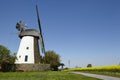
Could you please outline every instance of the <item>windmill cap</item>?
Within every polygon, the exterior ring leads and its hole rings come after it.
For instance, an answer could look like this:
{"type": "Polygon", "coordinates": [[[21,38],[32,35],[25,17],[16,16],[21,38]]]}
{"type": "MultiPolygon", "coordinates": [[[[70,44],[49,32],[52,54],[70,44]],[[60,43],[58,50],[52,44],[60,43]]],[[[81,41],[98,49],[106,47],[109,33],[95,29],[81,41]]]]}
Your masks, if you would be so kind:
{"type": "Polygon", "coordinates": [[[40,34],[39,31],[38,31],[35,29],[27,29],[25,30],[21,32],[20,31],[19,37],[21,38],[25,36],[31,36],[39,38],[40,34]]]}

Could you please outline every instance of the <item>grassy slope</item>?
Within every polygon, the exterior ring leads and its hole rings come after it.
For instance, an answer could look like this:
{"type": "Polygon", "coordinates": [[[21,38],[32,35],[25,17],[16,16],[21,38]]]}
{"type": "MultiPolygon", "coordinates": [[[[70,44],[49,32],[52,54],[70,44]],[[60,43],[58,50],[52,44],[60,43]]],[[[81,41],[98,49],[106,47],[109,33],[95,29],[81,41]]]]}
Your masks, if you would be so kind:
{"type": "Polygon", "coordinates": [[[100,80],[98,79],[92,78],[83,76],[81,75],[75,74],[64,72],[11,72],[7,73],[0,73],[0,80],[100,80]]]}

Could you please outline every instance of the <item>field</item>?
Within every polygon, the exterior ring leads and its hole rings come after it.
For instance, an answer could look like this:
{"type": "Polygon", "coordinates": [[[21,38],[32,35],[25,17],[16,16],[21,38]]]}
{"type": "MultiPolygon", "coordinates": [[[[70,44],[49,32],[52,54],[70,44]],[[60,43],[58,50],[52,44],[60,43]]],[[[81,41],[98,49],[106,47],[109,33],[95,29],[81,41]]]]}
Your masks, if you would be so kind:
{"type": "Polygon", "coordinates": [[[54,72],[51,71],[47,72],[10,72],[4,73],[0,72],[0,80],[100,80],[98,79],[87,77],[81,75],[65,72],[54,72]]]}
{"type": "Polygon", "coordinates": [[[98,74],[107,75],[111,76],[120,77],[120,65],[114,65],[112,66],[100,66],[87,68],[74,68],[67,70],[70,71],[80,71],[85,72],[98,74]]]}

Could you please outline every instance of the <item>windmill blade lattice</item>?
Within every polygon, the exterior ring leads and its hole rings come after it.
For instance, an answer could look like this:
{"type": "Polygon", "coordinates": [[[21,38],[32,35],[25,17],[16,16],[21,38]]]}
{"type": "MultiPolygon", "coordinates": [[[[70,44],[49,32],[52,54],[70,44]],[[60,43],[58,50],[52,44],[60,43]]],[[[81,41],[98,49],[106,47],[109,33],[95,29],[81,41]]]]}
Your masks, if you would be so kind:
{"type": "Polygon", "coordinates": [[[40,42],[42,53],[46,54],[45,53],[45,52],[44,40],[43,39],[41,26],[39,14],[37,5],[36,4],[36,9],[38,21],[38,25],[40,33],[39,39],[40,37],[40,42]]]}

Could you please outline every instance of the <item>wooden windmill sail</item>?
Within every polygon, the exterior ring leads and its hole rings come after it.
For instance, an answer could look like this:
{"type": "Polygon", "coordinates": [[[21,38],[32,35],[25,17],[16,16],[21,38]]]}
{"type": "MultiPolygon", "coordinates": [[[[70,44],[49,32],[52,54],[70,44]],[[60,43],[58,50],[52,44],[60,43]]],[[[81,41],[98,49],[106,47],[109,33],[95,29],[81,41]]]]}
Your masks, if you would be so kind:
{"type": "Polygon", "coordinates": [[[38,21],[39,30],[40,32],[40,40],[42,52],[43,53],[45,54],[45,50],[44,41],[43,39],[41,26],[39,14],[37,5],[36,4],[36,9],[38,21]]]}
{"type": "Polygon", "coordinates": [[[37,14],[38,22],[39,31],[35,29],[25,29],[25,25],[24,22],[20,21],[16,24],[16,28],[19,32],[19,36],[21,40],[19,48],[16,57],[17,55],[17,59],[15,63],[18,64],[29,64],[40,63],[40,56],[39,45],[39,41],[37,40],[40,40],[40,44],[42,53],[45,53],[45,49],[44,42],[42,34],[42,31],[40,21],[38,10],[37,4],[36,6],[36,10],[37,14]]]}

